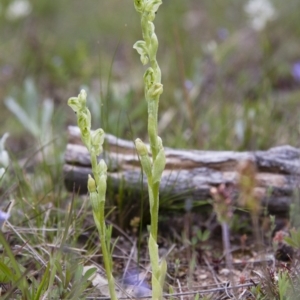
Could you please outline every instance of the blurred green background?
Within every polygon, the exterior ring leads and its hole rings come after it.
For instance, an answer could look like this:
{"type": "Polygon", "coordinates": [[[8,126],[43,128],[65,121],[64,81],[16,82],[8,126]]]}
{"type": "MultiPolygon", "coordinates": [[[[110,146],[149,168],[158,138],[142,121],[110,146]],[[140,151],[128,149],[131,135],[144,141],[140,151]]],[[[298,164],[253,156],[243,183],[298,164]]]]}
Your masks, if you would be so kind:
{"type": "MultiPolygon", "coordinates": [[[[180,148],[250,150],[265,149],[275,145],[288,144],[299,147],[300,77],[300,35],[299,0],[252,0],[248,1],[232,0],[164,0],[155,21],[159,43],[158,60],[162,68],[164,92],[161,98],[159,130],[166,146],[180,148]]],[[[0,109],[0,136],[5,132],[11,133],[7,144],[13,152],[19,153],[32,148],[37,139],[43,143],[60,140],[60,152],[64,149],[66,126],[76,122],[76,118],[67,106],[67,99],[78,94],[82,86],[88,90],[89,104],[92,110],[94,126],[102,126],[105,131],[126,139],[146,138],[146,104],[144,100],[142,76],[145,70],[132,46],[141,36],[140,20],[131,0],[2,0],[0,4],[0,109]]]]}

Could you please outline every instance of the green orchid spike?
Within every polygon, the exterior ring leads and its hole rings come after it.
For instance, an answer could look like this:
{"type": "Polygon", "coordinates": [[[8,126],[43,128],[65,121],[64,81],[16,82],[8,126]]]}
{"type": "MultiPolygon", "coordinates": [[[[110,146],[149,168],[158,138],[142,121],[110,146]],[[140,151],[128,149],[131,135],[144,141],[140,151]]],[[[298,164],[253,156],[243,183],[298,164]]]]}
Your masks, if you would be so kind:
{"type": "Polygon", "coordinates": [[[158,47],[158,40],[155,31],[155,27],[153,23],[157,11],[162,2],[161,0],[134,0],[135,9],[141,14],[141,19],[142,33],[144,40],[138,41],[134,44],[133,48],[137,50],[143,65],[150,64],[144,75],[145,96],[148,106],[148,132],[150,145],[151,155],[149,156],[147,147],[140,139],[136,139],[135,144],[142,166],[143,170],[147,177],[151,220],[149,244],[148,245],[152,270],[152,299],[162,299],[164,280],[166,273],[166,262],[159,264],[159,260],[157,240],[157,235],[159,203],[159,186],[166,162],[165,154],[161,139],[158,136],[157,131],[159,98],[163,91],[163,86],[161,82],[161,72],[158,64],[156,58],[158,47]]]}
{"type": "Polygon", "coordinates": [[[110,238],[111,234],[109,234],[110,229],[106,227],[105,218],[105,201],[107,185],[107,167],[104,161],[102,160],[98,163],[97,158],[103,151],[104,136],[105,136],[103,129],[98,129],[94,131],[91,130],[91,115],[86,105],[87,101],[87,93],[82,89],[78,97],[73,97],[68,100],[68,104],[74,111],[77,115],[77,121],[81,134],[81,138],[84,144],[87,148],[90,154],[93,176],[89,175],[87,184],[88,188],[91,205],[92,205],[94,221],[98,230],[100,238],[103,257],[106,272],[108,281],[108,285],[111,299],[117,300],[115,285],[115,282],[112,273],[112,256],[110,252],[110,238]]]}

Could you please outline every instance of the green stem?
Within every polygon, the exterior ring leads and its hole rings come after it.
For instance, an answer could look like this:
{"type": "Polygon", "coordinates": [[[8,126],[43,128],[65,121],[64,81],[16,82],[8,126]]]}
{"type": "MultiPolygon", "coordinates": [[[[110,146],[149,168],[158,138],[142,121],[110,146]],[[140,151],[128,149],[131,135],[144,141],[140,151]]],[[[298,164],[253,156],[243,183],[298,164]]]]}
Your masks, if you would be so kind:
{"type": "MultiPolygon", "coordinates": [[[[104,264],[107,276],[108,283],[110,294],[111,300],[117,300],[117,297],[115,289],[115,283],[114,278],[112,274],[112,267],[111,256],[107,248],[106,233],[107,229],[105,223],[105,195],[98,194],[99,208],[98,212],[93,210],[94,219],[100,236],[101,246],[104,264]]],[[[96,186],[100,185],[99,184],[99,175],[100,175],[97,171],[97,156],[91,152],[91,158],[92,170],[95,178],[96,186]]]]}
{"type": "Polygon", "coordinates": [[[157,83],[161,83],[161,71],[156,59],[156,55],[152,58],[151,56],[150,61],[151,67],[152,67],[156,75],[156,81],[157,83]]]}
{"type": "Polygon", "coordinates": [[[150,39],[147,28],[149,27],[147,25],[148,21],[148,17],[146,15],[142,14],[141,18],[141,22],[142,34],[144,40],[145,40],[147,47],[148,48],[150,43],[150,39]]]}
{"type": "Polygon", "coordinates": [[[99,175],[97,171],[97,156],[94,154],[90,153],[91,159],[92,172],[94,176],[95,182],[96,180],[96,185],[98,185],[99,181],[98,175],[99,175]]]}
{"type": "Polygon", "coordinates": [[[149,185],[148,187],[149,189],[152,188],[153,202],[153,206],[151,210],[151,233],[155,242],[157,242],[158,228],[158,222],[159,204],[159,183],[160,182],[156,183],[150,187],[149,185]]]}
{"type": "Polygon", "coordinates": [[[157,133],[158,113],[158,99],[146,99],[148,104],[148,132],[151,150],[153,162],[155,160],[159,150],[157,144],[157,133]]]}
{"type": "Polygon", "coordinates": [[[158,118],[159,96],[162,92],[161,77],[161,71],[157,62],[156,57],[158,42],[156,35],[154,31],[155,28],[152,22],[155,16],[156,11],[161,2],[156,0],[135,0],[135,6],[138,12],[141,13],[141,21],[142,33],[144,41],[137,42],[134,47],[137,49],[141,56],[142,63],[145,64],[149,61],[151,66],[146,72],[144,76],[145,88],[145,96],[148,106],[148,133],[152,159],[152,164],[150,158],[146,159],[144,156],[149,154],[145,150],[140,141],[136,143],[139,154],[142,158],[141,161],[148,180],[148,189],[150,206],[151,222],[149,244],[149,248],[152,271],[152,299],[162,299],[164,278],[166,271],[166,264],[159,265],[159,259],[157,242],[158,230],[159,196],[159,189],[162,169],[165,165],[165,157],[160,154],[162,149],[162,144],[159,139],[157,130],[158,124],[158,118]]]}
{"type": "Polygon", "coordinates": [[[100,220],[100,225],[99,227],[97,226],[100,237],[100,239],[102,251],[104,263],[105,268],[107,276],[108,283],[110,294],[111,299],[116,300],[117,300],[117,297],[115,289],[115,283],[114,278],[112,274],[111,263],[110,255],[107,248],[106,237],[106,233],[105,235],[106,228],[105,223],[103,227],[103,224],[101,225],[102,222],[100,220]]]}

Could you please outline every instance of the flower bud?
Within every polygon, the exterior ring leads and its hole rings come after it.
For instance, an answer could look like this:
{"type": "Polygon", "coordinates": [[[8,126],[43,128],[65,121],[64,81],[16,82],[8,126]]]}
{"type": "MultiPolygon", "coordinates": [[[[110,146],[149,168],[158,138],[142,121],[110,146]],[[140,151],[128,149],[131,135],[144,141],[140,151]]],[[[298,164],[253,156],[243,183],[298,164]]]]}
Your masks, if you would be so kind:
{"type": "Polygon", "coordinates": [[[91,176],[89,173],[88,178],[88,190],[90,193],[95,192],[96,192],[96,185],[95,181],[91,176]]]}
{"type": "Polygon", "coordinates": [[[148,155],[148,151],[147,147],[140,139],[136,139],[135,142],[136,148],[139,155],[143,170],[148,178],[148,179],[152,178],[152,165],[150,157],[148,155]]]}
{"type": "Polygon", "coordinates": [[[102,158],[98,164],[99,170],[101,172],[98,172],[102,175],[105,175],[106,177],[107,173],[107,166],[104,160],[102,158]]]}
{"type": "Polygon", "coordinates": [[[141,139],[137,138],[135,141],[135,145],[138,153],[141,157],[142,156],[148,155],[148,150],[147,146],[143,143],[141,139]]]}
{"type": "Polygon", "coordinates": [[[83,88],[80,92],[80,94],[78,96],[78,100],[82,108],[86,106],[86,102],[87,94],[85,90],[83,88]]]}
{"type": "Polygon", "coordinates": [[[162,140],[158,135],[157,137],[157,146],[159,150],[163,148],[162,140]]]}

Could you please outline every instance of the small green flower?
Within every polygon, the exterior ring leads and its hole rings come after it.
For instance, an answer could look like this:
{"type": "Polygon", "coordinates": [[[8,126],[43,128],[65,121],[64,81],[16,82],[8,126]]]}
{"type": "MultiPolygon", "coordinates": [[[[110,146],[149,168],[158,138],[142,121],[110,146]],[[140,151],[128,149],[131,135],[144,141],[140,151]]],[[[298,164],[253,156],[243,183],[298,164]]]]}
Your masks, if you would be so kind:
{"type": "Polygon", "coordinates": [[[144,8],[144,4],[145,0],[134,0],[134,4],[135,8],[139,13],[143,13],[144,8]]]}
{"type": "Polygon", "coordinates": [[[146,93],[147,97],[153,99],[157,99],[163,92],[163,85],[160,83],[156,83],[154,84],[148,89],[146,93]]]}
{"type": "Polygon", "coordinates": [[[107,166],[104,160],[100,160],[99,164],[98,165],[98,169],[100,169],[101,170],[99,176],[99,180],[97,188],[99,195],[104,195],[106,194],[107,182],[107,166]]]}
{"type": "Polygon", "coordinates": [[[140,156],[148,156],[148,150],[147,146],[143,143],[141,139],[137,138],[135,141],[135,145],[138,153],[140,156]]]}
{"type": "MultiPolygon", "coordinates": [[[[154,17],[159,7],[162,3],[162,1],[160,0],[154,0],[152,1],[147,1],[145,6],[144,8],[145,12],[152,13],[154,14],[154,17]]],[[[149,21],[153,21],[154,19],[155,18],[151,19],[152,17],[153,16],[149,16],[149,21]]]]}
{"type": "Polygon", "coordinates": [[[91,177],[90,173],[88,176],[88,189],[89,193],[97,192],[96,191],[96,185],[95,180],[91,177]]]}
{"type": "Polygon", "coordinates": [[[149,61],[149,59],[147,49],[146,42],[144,41],[138,41],[134,44],[133,48],[137,50],[138,54],[140,54],[140,58],[143,65],[146,65],[149,61]]]}
{"type": "Polygon", "coordinates": [[[156,78],[153,68],[149,67],[146,71],[144,75],[144,77],[145,89],[149,89],[153,84],[154,83],[156,78]]]}
{"type": "Polygon", "coordinates": [[[92,132],[91,133],[91,151],[95,153],[96,156],[99,156],[101,152],[102,154],[103,149],[102,144],[103,146],[104,140],[105,135],[103,130],[102,129],[98,129],[92,132]]]}
{"type": "Polygon", "coordinates": [[[86,90],[81,90],[79,95],[77,96],[79,97],[72,97],[68,100],[68,104],[75,112],[76,113],[80,111],[82,111],[86,109],[86,101],[87,95],[85,91],[86,90]]]}

